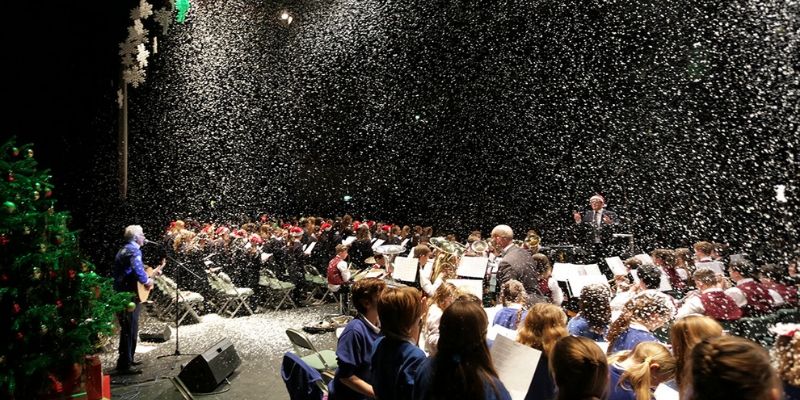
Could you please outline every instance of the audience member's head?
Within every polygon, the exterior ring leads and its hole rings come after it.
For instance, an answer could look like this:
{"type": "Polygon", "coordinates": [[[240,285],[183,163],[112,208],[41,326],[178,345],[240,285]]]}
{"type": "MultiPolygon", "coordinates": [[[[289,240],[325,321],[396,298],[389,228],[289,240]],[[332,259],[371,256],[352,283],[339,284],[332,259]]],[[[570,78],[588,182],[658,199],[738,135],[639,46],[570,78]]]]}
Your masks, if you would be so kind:
{"type": "Polygon", "coordinates": [[[551,275],[552,271],[552,266],[547,256],[541,253],[537,253],[532,256],[533,265],[533,269],[535,273],[537,278],[542,279],[549,279],[551,275]]]}
{"type": "MultiPolygon", "coordinates": [[[[676,360],[678,371],[675,379],[682,390],[689,380],[690,371],[687,367],[691,352],[694,346],[705,339],[722,336],[723,332],[722,326],[716,321],[710,317],[699,315],[690,315],[676,321],[670,328],[670,341],[676,360]]],[[[713,277],[713,271],[707,270],[711,272],[713,277]]]]}
{"type": "Polygon", "coordinates": [[[549,365],[558,389],[557,400],[596,399],[606,399],[608,395],[608,365],[606,357],[600,348],[593,340],[583,337],[564,336],[554,344],[549,360],[549,365]]]}
{"type": "Polygon", "coordinates": [[[695,345],[691,355],[691,400],[743,400],[766,399],[777,400],[781,398],[781,392],[777,375],[772,367],[768,353],[763,347],[749,340],[735,336],[723,336],[705,340],[695,345]]]}
{"type": "Polygon", "coordinates": [[[518,342],[544,352],[545,355],[549,355],[552,348],[557,340],[568,335],[566,327],[567,317],[563,310],[559,307],[552,304],[544,303],[537,303],[532,306],[519,330],[518,342]]]}

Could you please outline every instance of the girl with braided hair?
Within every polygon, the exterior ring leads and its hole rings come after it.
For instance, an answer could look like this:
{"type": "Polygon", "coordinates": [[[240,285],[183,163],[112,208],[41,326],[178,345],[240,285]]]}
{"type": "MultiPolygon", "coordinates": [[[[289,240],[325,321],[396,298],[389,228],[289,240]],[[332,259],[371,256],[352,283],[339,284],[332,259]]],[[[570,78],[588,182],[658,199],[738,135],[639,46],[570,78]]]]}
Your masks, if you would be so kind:
{"type": "Polygon", "coordinates": [[[608,355],[624,350],[632,350],[638,343],[648,341],[659,342],[651,331],[657,330],[672,318],[674,309],[665,297],[649,292],[644,292],[629,300],[625,305],[622,313],[610,326],[607,339],[609,343],[608,355]]]}
{"type": "Polygon", "coordinates": [[[652,392],[660,383],[668,381],[675,376],[677,369],[676,359],[664,345],[656,342],[641,342],[632,350],[626,350],[615,354],[609,357],[610,381],[610,393],[609,400],[651,400],[653,396],[652,392]]]}
{"type": "Polygon", "coordinates": [[[527,311],[527,294],[522,283],[517,280],[512,279],[502,285],[500,295],[500,301],[503,307],[495,314],[493,321],[493,325],[499,325],[512,330],[516,330],[520,322],[525,318],[527,311]]]}
{"type": "Polygon", "coordinates": [[[772,367],[768,353],[763,347],[749,340],[734,336],[722,336],[705,340],[697,344],[692,351],[691,358],[691,393],[688,399],[693,400],[776,400],[781,399],[781,393],[779,380],[775,371],[772,367]]]}
{"type": "Polygon", "coordinates": [[[600,284],[591,284],[582,288],[580,295],[580,312],[570,320],[567,326],[569,333],[574,336],[581,336],[589,338],[596,341],[603,341],[607,331],[611,317],[610,296],[610,290],[606,285],[600,284]]]}

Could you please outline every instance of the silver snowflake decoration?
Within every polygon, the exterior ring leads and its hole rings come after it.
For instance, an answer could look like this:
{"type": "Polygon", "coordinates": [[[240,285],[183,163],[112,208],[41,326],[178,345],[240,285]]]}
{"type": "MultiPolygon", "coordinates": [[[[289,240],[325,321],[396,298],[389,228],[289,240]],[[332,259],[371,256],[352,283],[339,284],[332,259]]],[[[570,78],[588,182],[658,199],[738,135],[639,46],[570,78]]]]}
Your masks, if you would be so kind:
{"type": "Polygon", "coordinates": [[[118,44],[120,49],[118,53],[121,56],[129,55],[132,54],[137,51],[137,49],[138,43],[129,41],[125,41],[118,44]]]}
{"type": "Polygon", "coordinates": [[[173,9],[165,7],[155,11],[154,19],[161,27],[162,33],[165,34],[170,26],[173,16],[173,9]]]}
{"type": "Polygon", "coordinates": [[[150,52],[146,49],[144,44],[140,44],[138,47],[137,60],[141,68],[142,67],[143,68],[147,66],[147,59],[149,56],[150,52]]]}
{"type": "Polygon", "coordinates": [[[150,4],[145,0],[141,0],[140,3],[139,8],[139,12],[140,18],[145,19],[149,17],[153,14],[153,6],[150,4]]]}
{"type": "Polygon", "coordinates": [[[134,65],[134,61],[133,54],[131,53],[126,53],[121,55],[121,61],[122,65],[126,68],[128,68],[134,65]]]}
{"type": "Polygon", "coordinates": [[[139,85],[144,83],[145,79],[145,73],[144,69],[137,65],[135,65],[123,71],[123,79],[126,83],[131,85],[135,88],[138,88],[139,85]]]}

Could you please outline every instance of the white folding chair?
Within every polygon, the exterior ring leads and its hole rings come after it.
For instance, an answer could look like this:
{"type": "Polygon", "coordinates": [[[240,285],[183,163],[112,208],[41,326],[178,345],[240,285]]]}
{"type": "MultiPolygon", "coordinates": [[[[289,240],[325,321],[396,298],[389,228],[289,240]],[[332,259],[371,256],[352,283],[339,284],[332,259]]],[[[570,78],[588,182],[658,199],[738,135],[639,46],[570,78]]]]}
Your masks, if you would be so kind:
{"type": "Polygon", "coordinates": [[[279,294],[280,300],[278,304],[275,308],[276,311],[285,303],[291,305],[293,309],[298,307],[297,306],[291,297],[292,290],[296,289],[293,283],[280,281],[270,269],[263,269],[259,278],[259,285],[263,286],[279,294]]]}

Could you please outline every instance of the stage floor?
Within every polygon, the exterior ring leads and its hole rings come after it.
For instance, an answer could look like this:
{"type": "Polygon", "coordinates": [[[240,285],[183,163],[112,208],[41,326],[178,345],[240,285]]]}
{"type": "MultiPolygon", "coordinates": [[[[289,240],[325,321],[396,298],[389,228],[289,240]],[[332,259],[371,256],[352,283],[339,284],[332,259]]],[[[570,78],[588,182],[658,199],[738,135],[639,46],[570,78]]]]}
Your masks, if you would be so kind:
{"type": "MultiPolygon", "coordinates": [[[[292,310],[269,311],[249,316],[227,318],[212,314],[203,315],[200,323],[179,326],[179,349],[182,356],[157,357],[175,353],[176,341],[174,327],[170,340],[162,343],[139,342],[136,358],[142,362],[143,373],[139,375],[112,376],[112,399],[183,399],[169,378],[179,375],[181,365],[188,362],[198,353],[205,351],[220,340],[227,338],[232,342],[242,362],[229,379],[230,386],[223,383],[216,390],[219,394],[201,397],[205,399],[289,399],[288,393],[280,375],[280,369],[283,353],[294,350],[285,333],[286,328],[300,329],[305,325],[320,321],[323,315],[334,313],[337,305],[327,304],[320,306],[305,307],[292,310]]],[[[307,334],[318,348],[335,350],[336,338],[335,333],[307,334]]],[[[106,346],[109,350],[101,355],[104,373],[112,373],[117,358],[116,341],[106,346]]],[[[143,310],[141,325],[157,322],[153,317],[146,317],[143,310]]]]}

